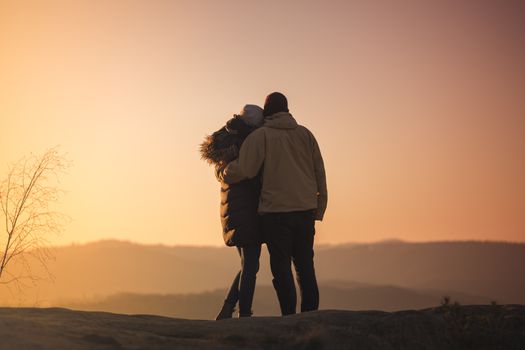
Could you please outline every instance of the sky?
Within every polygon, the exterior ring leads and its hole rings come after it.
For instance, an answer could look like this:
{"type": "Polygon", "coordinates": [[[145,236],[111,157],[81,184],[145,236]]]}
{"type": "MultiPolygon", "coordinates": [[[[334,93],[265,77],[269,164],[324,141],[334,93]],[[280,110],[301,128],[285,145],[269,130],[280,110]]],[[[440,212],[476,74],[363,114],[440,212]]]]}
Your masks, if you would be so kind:
{"type": "Polygon", "coordinates": [[[198,147],[204,136],[219,128],[247,103],[262,105],[267,94],[279,90],[288,97],[291,114],[314,133],[324,155],[330,200],[324,221],[317,224],[316,243],[369,242],[395,238],[410,241],[461,240],[490,240],[525,241],[525,5],[522,1],[480,0],[263,1],[236,0],[150,1],[23,1],[0,0],[0,178],[4,178],[9,164],[30,153],[40,153],[58,144],[73,164],[58,186],[66,191],[56,208],[72,218],[63,233],[51,241],[55,244],[81,243],[103,239],[114,239],[174,245],[223,245],[219,217],[219,187],[212,170],[199,156],[198,147]]]}

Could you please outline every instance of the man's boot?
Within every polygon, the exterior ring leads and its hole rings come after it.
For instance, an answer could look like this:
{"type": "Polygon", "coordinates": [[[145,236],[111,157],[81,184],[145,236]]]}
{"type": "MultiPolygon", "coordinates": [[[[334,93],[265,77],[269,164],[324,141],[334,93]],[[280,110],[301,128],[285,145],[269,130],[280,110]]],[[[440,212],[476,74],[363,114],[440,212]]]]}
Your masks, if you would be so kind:
{"type": "Polygon", "coordinates": [[[239,318],[250,317],[253,315],[253,311],[248,312],[250,313],[239,313],[239,317],[238,315],[239,318]]]}

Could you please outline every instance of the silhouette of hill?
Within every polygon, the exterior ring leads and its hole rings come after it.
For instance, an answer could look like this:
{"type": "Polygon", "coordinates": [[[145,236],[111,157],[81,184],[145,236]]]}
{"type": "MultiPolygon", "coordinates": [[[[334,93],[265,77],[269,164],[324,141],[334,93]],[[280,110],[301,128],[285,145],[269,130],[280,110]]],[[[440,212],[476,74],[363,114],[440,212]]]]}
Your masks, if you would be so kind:
{"type": "MultiPolygon", "coordinates": [[[[431,307],[439,304],[445,294],[466,304],[490,304],[489,298],[477,297],[460,293],[437,291],[417,291],[391,286],[378,286],[364,285],[352,283],[346,287],[344,283],[327,283],[320,284],[321,298],[320,309],[356,310],[373,310],[396,311],[407,309],[419,309],[431,307]]],[[[64,302],[58,306],[79,310],[92,311],[104,311],[127,314],[149,314],[190,319],[214,319],[224,299],[226,291],[224,288],[208,292],[187,294],[169,294],[165,295],[121,293],[105,297],[88,300],[64,302]]],[[[280,312],[276,296],[273,287],[266,285],[256,287],[253,309],[255,316],[279,316],[280,312]]],[[[301,310],[299,304],[297,310],[301,310]]]]}
{"type": "MultiPolygon", "coordinates": [[[[351,283],[379,286],[382,294],[386,295],[384,286],[396,287],[423,295],[434,295],[427,290],[435,290],[450,293],[462,293],[468,296],[481,296],[485,299],[494,299],[501,303],[525,303],[525,279],[521,278],[522,268],[525,264],[525,244],[494,242],[455,242],[411,243],[391,241],[372,244],[357,244],[334,246],[318,246],[316,253],[316,269],[320,282],[324,287],[329,280],[332,288],[323,291],[325,299],[332,292],[336,301],[337,283],[346,294],[351,283]]],[[[157,245],[144,245],[115,241],[103,241],[94,243],[61,247],[55,249],[56,260],[48,265],[54,277],[54,283],[40,282],[36,288],[28,289],[23,293],[23,299],[15,298],[6,290],[5,286],[0,286],[0,303],[7,306],[15,303],[43,306],[94,298],[102,298],[121,293],[144,294],[187,294],[226,289],[238,269],[239,261],[237,253],[231,248],[199,247],[172,247],[157,245]]],[[[267,252],[263,249],[258,284],[262,286],[271,284],[267,252]]],[[[381,303],[378,296],[373,303],[387,310],[410,306],[388,297],[389,303],[381,303]]],[[[418,296],[411,296],[408,300],[418,300],[418,296]]]]}
{"type": "Polygon", "coordinates": [[[86,312],[55,308],[47,309],[25,308],[0,308],[0,348],[5,349],[75,349],[79,350],[104,349],[269,349],[419,349],[435,350],[440,349],[474,349],[478,350],[493,349],[517,350],[525,348],[525,307],[517,305],[501,306],[461,306],[447,305],[442,307],[416,311],[403,311],[392,313],[377,311],[343,311],[327,310],[282,317],[259,317],[218,321],[187,320],[145,315],[125,315],[97,312],[86,312]]]}
{"type": "Polygon", "coordinates": [[[387,284],[419,289],[430,289],[453,290],[471,294],[489,296],[505,303],[523,303],[525,299],[525,279],[517,278],[521,273],[521,266],[525,266],[525,244],[497,242],[453,242],[407,243],[399,242],[349,246],[336,246],[319,254],[318,264],[320,275],[327,279],[353,280],[367,283],[387,284]],[[336,270],[335,266],[344,266],[344,268],[336,270]]]}

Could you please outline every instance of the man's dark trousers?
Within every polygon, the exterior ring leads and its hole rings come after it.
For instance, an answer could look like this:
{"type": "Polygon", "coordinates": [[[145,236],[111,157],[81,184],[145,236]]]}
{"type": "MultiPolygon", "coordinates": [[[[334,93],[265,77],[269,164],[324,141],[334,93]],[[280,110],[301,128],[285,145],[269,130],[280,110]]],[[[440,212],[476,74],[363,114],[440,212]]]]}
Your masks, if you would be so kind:
{"type": "Polygon", "coordinates": [[[262,216],[264,235],[270,255],[271,270],[274,278],[273,282],[279,301],[282,315],[295,314],[297,300],[295,286],[291,269],[291,262],[293,262],[296,272],[298,283],[301,293],[301,312],[317,310],[319,305],[319,293],[316,279],[313,259],[314,255],[313,246],[315,231],[315,222],[313,210],[284,213],[267,213],[262,216]]]}

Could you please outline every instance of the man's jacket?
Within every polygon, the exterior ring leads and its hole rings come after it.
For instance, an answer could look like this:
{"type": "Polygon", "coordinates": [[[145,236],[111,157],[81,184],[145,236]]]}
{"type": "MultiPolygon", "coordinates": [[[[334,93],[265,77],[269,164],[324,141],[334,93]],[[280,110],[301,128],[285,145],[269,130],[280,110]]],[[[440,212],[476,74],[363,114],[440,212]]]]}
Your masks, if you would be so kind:
{"type": "Polygon", "coordinates": [[[289,212],[316,209],[316,220],[322,220],[327,204],[327,189],[324,165],[318,144],[312,133],[306,128],[298,124],[289,112],[280,112],[266,118],[264,125],[250,134],[244,142],[240,150],[239,158],[229,163],[219,175],[225,182],[231,184],[255,177],[261,172],[262,176],[262,186],[258,209],[259,213],[289,212]]]}

